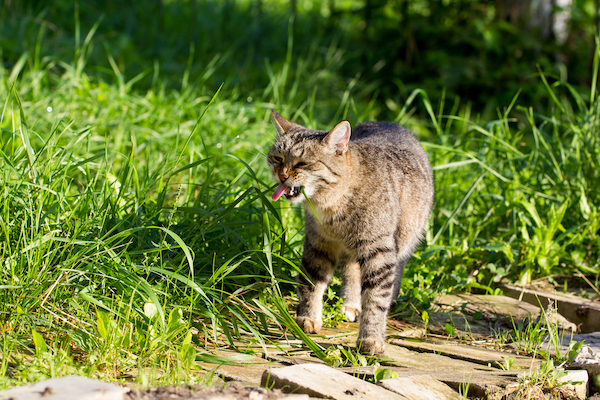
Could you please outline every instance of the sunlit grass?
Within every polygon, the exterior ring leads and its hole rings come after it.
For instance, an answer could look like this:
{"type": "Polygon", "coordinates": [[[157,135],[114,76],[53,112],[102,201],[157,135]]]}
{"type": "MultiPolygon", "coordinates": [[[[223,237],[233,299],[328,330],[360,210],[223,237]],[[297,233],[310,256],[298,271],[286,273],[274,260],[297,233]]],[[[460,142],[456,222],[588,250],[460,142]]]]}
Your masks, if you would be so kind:
{"type": "MultiPolygon", "coordinates": [[[[370,88],[356,78],[342,92],[324,93],[329,74],[313,76],[313,68],[330,68],[313,57],[289,62],[279,71],[267,68],[271,83],[251,97],[240,99],[234,88],[212,88],[182,79],[182,90],[165,90],[158,79],[150,90],[136,91],[137,77],[127,82],[115,62],[106,81],[87,75],[86,48],[92,36],[82,39],[72,65],[25,55],[9,70],[0,69],[1,130],[0,277],[0,387],[71,373],[155,383],[197,382],[204,379],[195,363],[223,345],[243,351],[269,351],[270,327],[280,327],[302,339],[315,354],[326,360],[327,354],[294,324],[285,295],[292,289],[302,242],[302,221],[299,210],[268,199],[273,185],[263,157],[274,135],[268,119],[272,108],[309,127],[327,129],[332,121],[316,121],[316,115],[335,115],[335,121],[347,118],[354,124],[377,116],[377,104],[357,101],[352,93],[370,88]],[[318,105],[327,109],[316,114],[317,96],[328,98],[318,105]]],[[[551,83],[541,77],[553,104],[546,114],[537,114],[525,105],[521,108],[518,97],[491,122],[471,118],[469,109],[454,103],[449,113],[442,104],[432,105],[425,92],[417,91],[397,108],[398,121],[418,133],[430,157],[436,174],[436,204],[425,246],[420,248],[405,275],[403,292],[426,305],[439,291],[476,290],[497,293],[496,284],[504,279],[526,282],[535,277],[578,271],[598,275],[599,182],[598,103],[595,89],[586,97],[562,82],[551,83]],[[413,110],[423,107],[430,120],[416,120],[413,110]]]]}

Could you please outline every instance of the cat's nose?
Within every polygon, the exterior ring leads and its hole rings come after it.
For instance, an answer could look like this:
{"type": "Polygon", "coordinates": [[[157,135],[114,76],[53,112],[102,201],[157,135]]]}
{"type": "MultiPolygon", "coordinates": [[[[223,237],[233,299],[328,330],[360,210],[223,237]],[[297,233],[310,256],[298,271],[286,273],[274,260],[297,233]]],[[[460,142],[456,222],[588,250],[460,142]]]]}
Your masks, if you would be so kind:
{"type": "Polygon", "coordinates": [[[289,178],[289,175],[288,174],[284,172],[280,172],[278,175],[281,182],[283,182],[289,178]]]}

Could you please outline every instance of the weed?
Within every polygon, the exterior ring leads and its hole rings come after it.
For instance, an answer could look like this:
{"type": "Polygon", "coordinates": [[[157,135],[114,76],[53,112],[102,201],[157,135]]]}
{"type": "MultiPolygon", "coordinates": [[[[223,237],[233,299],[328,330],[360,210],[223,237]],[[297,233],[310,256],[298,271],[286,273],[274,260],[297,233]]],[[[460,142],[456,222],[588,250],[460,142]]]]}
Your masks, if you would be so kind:
{"type": "Polygon", "coordinates": [[[548,358],[548,354],[541,351],[544,338],[548,333],[547,328],[542,318],[539,319],[534,323],[530,321],[526,321],[515,324],[514,320],[511,315],[513,341],[518,350],[530,355],[539,354],[548,358]]]}
{"type": "Polygon", "coordinates": [[[380,363],[390,360],[380,356],[371,356],[365,355],[360,352],[360,349],[348,347],[341,345],[331,345],[325,350],[326,356],[326,360],[332,367],[361,367],[374,366],[379,367],[380,363]]]}
{"type": "Polygon", "coordinates": [[[388,379],[393,379],[399,377],[398,373],[390,369],[386,368],[379,368],[374,371],[374,383],[376,383],[381,380],[388,379]]]}
{"type": "Polygon", "coordinates": [[[502,369],[506,371],[510,371],[511,370],[513,365],[516,360],[516,358],[514,357],[509,357],[503,356],[503,362],[501,363],[497,361],[495,363],[502,369]]]}
{"type": "Polygon", "coordinates": [[[468,399],[469,388],[470,388],[472,376],[469,376],[469,380],[468,378],[467,382],[463,383],[460,384],[458,390],[460,396],[465,399],[468,399]]]}
{"type": "Polygon", "coordinates": [[[542,361],[539,371],[535,371],[528,377],[519,378],[519,386],[517,392],[514,394],[515,398],[577,398],[574,394],[568,393],[563,389],[564,385],[571,384],[582,384],[578,382],[565,381],[563,378],[568,374],[564,370],[555,368],[553,360],[542,361]]]}
{"type": "Polygon", "coordinates": [[[339,297],[337,295],[334,289],[330,285],[327,290],[324,296],[323,319],[323,326],[328,327],[336,327],[340,323],[346,319],[346,318],[342,311],[343,304],[343,300],[339,297]]]}

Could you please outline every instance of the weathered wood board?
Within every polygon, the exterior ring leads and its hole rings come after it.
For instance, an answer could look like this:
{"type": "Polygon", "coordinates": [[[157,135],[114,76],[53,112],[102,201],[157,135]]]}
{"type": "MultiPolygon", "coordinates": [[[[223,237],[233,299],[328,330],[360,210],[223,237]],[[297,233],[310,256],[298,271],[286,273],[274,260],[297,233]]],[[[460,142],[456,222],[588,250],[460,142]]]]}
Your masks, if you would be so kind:
{"type": "Polygon", "coordinates": [[[565,294],[558,292],[551,293],[529,289],[515,285],[503,285],[502,289],[505,295],[534,305],[542,304],[545,308],[550,301],[556,302],[558,312],[568,320],[578,326],[580,333],[588,333],[600,331],[600,303],[585,299],[573,295],[565,294]]]}

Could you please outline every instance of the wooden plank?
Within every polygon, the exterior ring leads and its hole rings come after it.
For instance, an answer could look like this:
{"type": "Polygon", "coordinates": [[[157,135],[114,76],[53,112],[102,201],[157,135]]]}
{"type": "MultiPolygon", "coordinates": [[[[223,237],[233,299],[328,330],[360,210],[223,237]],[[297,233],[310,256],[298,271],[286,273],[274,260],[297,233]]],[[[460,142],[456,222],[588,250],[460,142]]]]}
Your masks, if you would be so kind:
{"type": "Polygon", "coordinates": [[[440,381],[428,376],[416,376],[412,377],[401,377],[382,380],[377,384],[386,389],[402,395],[411,400],[459,400],[464,399],[455,391],[445,384],[440,381]]]}
{"type": "Polygon", "coordinates": [[[385,347],[385,357],[391,360],[381,360],[381,365],[408,368],[412,368],[420,370],[443,371],[463,371],[467,372],[496,371],[499,369],[477,363],[456,359],[443,355],[432,353],[422,353],[409,350],[403,347],[388,343],[385,347]]]}
{"type": "Polygon", "coordinates": [[[436,343],[420,341],[414,341],[398,339],[391,339],[390,343],[400,346],[422,353],[432,353],[444,355],[455,359],[467,361],[496,368],[502,368],[501,365],[505,365],[505,359],[510,358],[516,359],[511,366],[516,369],[522,369],[539,368],[540,364],[540,360],[530,357],[521,356],[511,353],[479,348],[453,343],[436,343]]]}
{"type": "MultiPolygon", "coordinates": [[[[462,391],[467,391],[469,397],[478,398],[485,398],[496,399],[514,391],[518,386],[517,384],[519,377],[527,375],[521,371],[501,371],[497,370],[493,371],[470,369],[465,370],[457,369],[452,370],[442,366],[438,370],[434,367],[423,365],[423,369],[388,366],[384,367],[390,369],[398,374],[400,378],[407,377],[421,377],[423,376],[435,379],[447,385],[457,392],[462,391]]],[[[346,367],[338,369],[351,375],[363,379],[373,379],[375,367],[346,367]]]]}
{"type": "Polygon", "coordinates": [[[558,292],[551,293],[534,290],[514,285],[507,284],[502,286],[504,294],[513,298],[518,299],[539,307],[540,302],[545,308],[549,301],[556,301],[558,313],[578,326],[581,333],[588,333],[600,331],[600,306],[597,302],[572,295],[565,294],[558,292]]]}
{"type": "Polygon", "coordinates": [[[338,400],[370,400],[374,399],[407,400],[405,396],[389,391],[381,387],[354,377],[327,366],[316,364],[303,364],[280,368],[274,368],[264,372],[260,386],[280,389],[287,393],[307,394],[312,397],[326,398],[338,400]]]}

